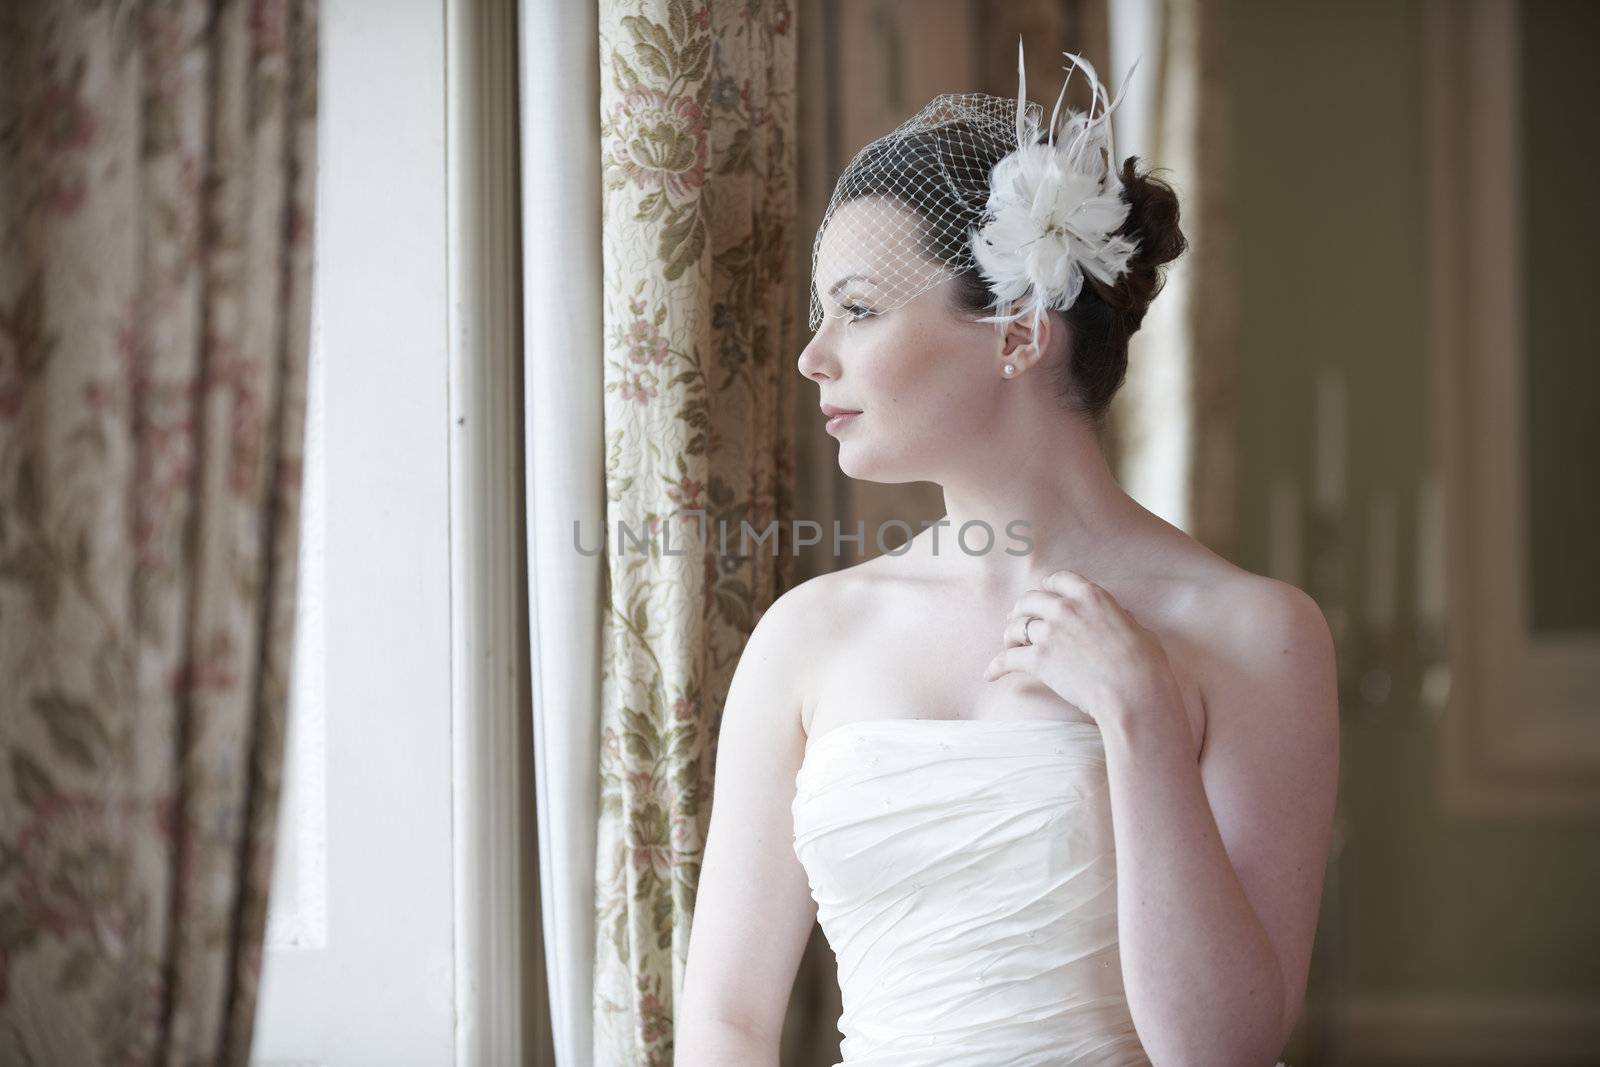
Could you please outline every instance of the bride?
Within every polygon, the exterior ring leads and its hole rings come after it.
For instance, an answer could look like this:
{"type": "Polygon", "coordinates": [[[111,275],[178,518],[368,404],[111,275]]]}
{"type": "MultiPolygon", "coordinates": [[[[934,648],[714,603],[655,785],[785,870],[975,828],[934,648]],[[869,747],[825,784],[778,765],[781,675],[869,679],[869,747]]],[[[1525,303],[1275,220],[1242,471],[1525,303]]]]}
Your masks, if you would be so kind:
{"type": "Polygon", "coordinates": [[[851,1065],[1273,1064],[1302,1007],[1337,788],[1338,734],[1333,643],[1318,605],[1298,588],[1239,569],[1136,503],[1117,483],[1098,444],[1105,412],[1126,371],[1128,341],[1161,286],[1163,266],[1185,250],[1173,189],[1113,155],[1109,100],[1086,62],[1070,56],[1089,76],[1095,104],[1044,126],[1037,106],[976,95],[944,96],[857,156],[838,183],[813,251],[813,335],[797,366],[817,387],[844,474],[877,482],[934,481],[944,489],[945,515],[896,551],[801,584],[777,599],[752,632],[728,692],[716,753],[716,790],[676,1024],[676,1062],[687,1067],[774,1065],[796,968],[814,921],[819,920],[840,964],[842,1061],[851,1065]]]}

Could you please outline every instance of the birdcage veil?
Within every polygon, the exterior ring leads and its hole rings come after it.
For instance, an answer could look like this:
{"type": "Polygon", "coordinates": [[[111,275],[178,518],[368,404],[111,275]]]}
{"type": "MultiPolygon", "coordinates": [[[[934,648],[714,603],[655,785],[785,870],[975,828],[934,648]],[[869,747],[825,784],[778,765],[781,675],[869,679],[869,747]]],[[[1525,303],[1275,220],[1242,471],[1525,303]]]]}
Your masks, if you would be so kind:
{"type": "Polygon", "coordinates": [[[831,309],[855,319],[892,310],[948,279],[976,268],[994,296],[993,314],[981,320],[1003,326],[1030,315],[1035,326],[1048,308],[1070,309],[1081,291],[1085,273],[1113,285],[1138,247],[1136,239],[1119,233],[1130,206],[1122,197],[1110,120],[1138,63],[1131,65],[1115,100],[1110,97],[1087,60],[1066,52],[1068,76],[1047,124],[1040,106],[1027,100],[1021,38],[1018,42],[1018,95],[1014,100],[982,93],[941,94],[896,128],[863,148],[839,177],[813,244],[809,328],[816,330],[831,309]],[[1068,110],[1058,124],[1067,85],[1078,68],[1088,76],[1092,99],[1087,111],[1068,110]]]}

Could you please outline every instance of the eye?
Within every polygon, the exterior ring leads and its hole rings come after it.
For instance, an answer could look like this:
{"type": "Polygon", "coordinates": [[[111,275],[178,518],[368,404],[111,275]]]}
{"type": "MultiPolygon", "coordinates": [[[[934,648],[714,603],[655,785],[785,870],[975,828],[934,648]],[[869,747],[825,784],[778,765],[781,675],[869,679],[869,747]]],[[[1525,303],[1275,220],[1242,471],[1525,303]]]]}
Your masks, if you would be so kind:
{"type": "Polygon", "coordinates": [[[850,313],[850,317],[851,321],[859,321],[874,313],[871,309],[855,303],[842,305],[843,310],[850,313]]]}

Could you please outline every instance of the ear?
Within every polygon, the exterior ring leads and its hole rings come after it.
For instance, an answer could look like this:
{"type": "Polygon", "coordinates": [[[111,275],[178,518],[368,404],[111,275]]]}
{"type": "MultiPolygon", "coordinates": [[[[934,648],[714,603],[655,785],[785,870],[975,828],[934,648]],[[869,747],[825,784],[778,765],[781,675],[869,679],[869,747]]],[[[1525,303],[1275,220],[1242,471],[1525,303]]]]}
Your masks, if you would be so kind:
{"type": "Polygon", "coordinates": [[[1055,322],[1052,312],[1047,310],[1039,319],[1037,331],[1033,327],[1033,315],[1026,315],[1006,327],[1000,339],[998,353],[1001,363],[1010,363],[1015,365],[1019,374],[1041,362],[1049,349],[1055,322]]]}

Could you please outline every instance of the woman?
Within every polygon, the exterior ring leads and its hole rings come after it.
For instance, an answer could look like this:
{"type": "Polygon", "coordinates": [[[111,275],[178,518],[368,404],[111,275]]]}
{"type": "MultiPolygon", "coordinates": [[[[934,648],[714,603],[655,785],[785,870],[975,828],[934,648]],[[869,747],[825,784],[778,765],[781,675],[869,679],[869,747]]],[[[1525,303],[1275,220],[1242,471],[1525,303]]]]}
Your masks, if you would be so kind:
{"type": "Polygon", "coordinates": [[[1297,588],[1238,569],[1135,502],[1116,482],[1097,444],[1104,414],[1126,371],[1127,344],[1184,243],[1172,188],[1127,164],[1115,169],[1106,97],[1087,64],[1072,57],[1089,74],[1096,104],[1044,128],[1020,87],[1014,121],[995,97],[940,97],[894,133],[863,150],[840,181],[814,248],[814,337],[798,358],[830,419],[844,473],[877,482],[937,481],[947,514],[896,552],[802,584],[778,599],[755,626],[730,687],[720,730],[711,821],[677,1021],[678,1064],[774,1064],[796,966],[816,918],[839,959],[846,1064],[1273,1064],[1302,1007],[1337,787],[1338,727],[1333,643],[1317,604],[1297,588]]]}

